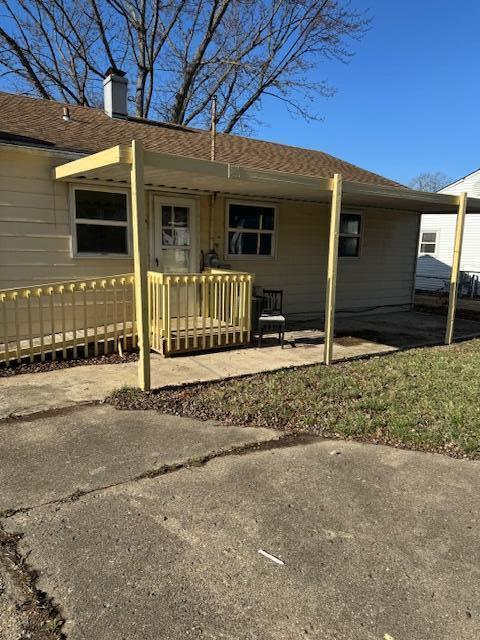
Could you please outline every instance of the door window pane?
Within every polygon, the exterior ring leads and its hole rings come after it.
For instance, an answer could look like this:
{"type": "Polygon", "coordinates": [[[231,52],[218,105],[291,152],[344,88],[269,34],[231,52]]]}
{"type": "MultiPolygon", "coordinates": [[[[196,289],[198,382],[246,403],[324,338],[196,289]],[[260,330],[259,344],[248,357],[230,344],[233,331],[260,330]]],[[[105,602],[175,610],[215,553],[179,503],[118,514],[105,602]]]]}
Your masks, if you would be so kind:
{"type": "Polygon", "coordinates": [[[176,206],[162,205],[162,245],[187,246],[190,244],[189,215],[189,208],[176,206]]]}
{"type": "Polygon", "coordinates": [[[188,226],[188,216],[189,212],[188,208],[184,207],[174,207],[173,223],[175,226],[186,227],[188,226]]]}
{"type": "Polygon", "coordinates": [[[174,234],[173,229],[169,228],[164,228],[162,231],[162,241],[163,245],[173,245],[174,243],[174,234]]]}
{"type": "Polygon", "coordinates": [[[169,273],[188,273],[190,266],[190,251],[189,249],[191,240],[190,231],[190,207],[165,204],[161,204],[161,236],[157,235],[155,243],[156,259],[158,259],[158,266],[163,271],[169,273]]]}
{"type": "Polygon", "coordinates": [[[172,224],[172,207],[167,205],[162,205],[162,225],[165,226],[171,226],[172,224]]]}
{"type": "Polygon", "coordinates": [[[174,231],[174,244],[177,246],[189,246],[190,242],[190,232],[188,228],[175,228],[174,231]]]}
{"type": "Polygon", "coordinates": [[[162,228],[162,244],[165,246],[190,246],[190,232],[189,228],[162,228]]]}

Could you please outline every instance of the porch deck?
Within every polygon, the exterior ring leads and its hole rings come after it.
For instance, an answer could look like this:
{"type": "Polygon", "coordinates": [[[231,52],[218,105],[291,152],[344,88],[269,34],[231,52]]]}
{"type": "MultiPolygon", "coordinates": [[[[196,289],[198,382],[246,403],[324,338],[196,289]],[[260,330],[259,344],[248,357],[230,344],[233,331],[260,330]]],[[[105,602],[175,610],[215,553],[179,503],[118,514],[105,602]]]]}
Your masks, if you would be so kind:
{"type": "MultiPolygon", "coordinates": [[[[178,349],[177,353],[180,358],[166,360],[164,365],[159,364],[165,359],[152,356],[152,375],[160,387],[164,381],[160,378],[165,376],[175,384],[177,369],[182,371],[181,384],[204,379],[197,374],[206,366],[218,372],[217,378],[267,371],[285,367],[323,363],[324,330],[321,322],[288,323],[285,338],[285,348],[281,350],[276,336],[265,336],[261,349],[254,342],[241,348],[234,338],[240,334],[241,326],[228,326],[224,321],[199,317],[189,317],[188,322],[183,318],[173,318],[171,333],[173,346],[190,344],[189,350],[178,349]],[[202,353],[209,348],[221,348],[226,346],[232,347],[228,352],[202,353]],[[206,340],[207,349],[201,349],[206,340]]],[[[430,346],[443,343],[446,319],[444,315],[413,311],[383,314],[366,314],[336,319],[336,332],[333,348],[333,360],[338,361],[391,352],[415,347],[430,346]]],[[[102,335],[99,326],[96,353],[103,353],[104,335],[117,352],[119,343],[125,349],[125,339],[132,339],[132,323],[126,322],[126,332],[122,334],[123,326],[107,325],[107,333],[102,335]]],[[[44,352],[51,351],[52,337],[60,358],[61,352],[83,342],[83,330],[78,330],[75,335],[72,331],[45,337],[43,347],[44,352]]],[[[458,318],[456,322],[455,339],[459,340],[480,337],[480,313],[478,320],[458,318]]],[[[29,355],[32,346],[30,340],[21,340],[21,356],[29,355]]],[[[32,341],[35,354],[40,354],[42,347],[39,337],[32,341]]],[[[93,338],[95,330],[89,329],[87,333],[93,338]]],[[[0,358],[4,354],[0,347],[0,358]]]]}
{"type": "MultiPolygon", "coordinates": [[[[0,291],[0,361],[8,365],[13,361],[20,362],[27,357],[32,363],[36,357],[56,359],[59,352],[63,358],[118,352],[138,344],[138,324],[135,308],[135,277],[132,273],[104,278],[63,282],[0,291]]],[[[199,274],[168,274],[152,271],[147,272],[147,296],[145,300],[148,316],[146,344],[154,351],[166,355],[218,348],[225,346],[248,344],[250,338],[252,286],[252,275],[245,273],[211,269],[199,274]]]]}
{"type": "MultiPolygon", "coordinates": [[[[0,344],[0,362],[44,354],[48,354],[55,359],[61,355],[64,359],[74,349],[86,358],[85,349],[96,355],[107,353],[126,351],[132,340],[136,340],[132,321],[126,321],[125,326],[121,323],[101,325],[85,329],[69,330],[64,333],[60,331],[47,335],[21,339],[18,344],[19,348],[9,349],[8,358],[5,353],[5,344],[0,344]]],[[[238,323],[234,325],[218,319],[200,316],[184,318],[173,316],[170,334],[173,351],[184,353],[241,344],[243,339],[244,328],[238,323]]]]}

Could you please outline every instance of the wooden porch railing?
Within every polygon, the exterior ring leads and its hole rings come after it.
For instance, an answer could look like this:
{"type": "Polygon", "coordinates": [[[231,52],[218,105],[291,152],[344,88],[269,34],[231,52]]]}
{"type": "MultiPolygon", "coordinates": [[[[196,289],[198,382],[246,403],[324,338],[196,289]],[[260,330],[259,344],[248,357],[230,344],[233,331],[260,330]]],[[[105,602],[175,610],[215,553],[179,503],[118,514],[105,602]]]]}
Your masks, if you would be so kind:
{"type": "Polygon", "coordinates": [[[76,280],[0,291],[0,361],[8,365],[15,360],[20,362],[26,357],[32,362],[38,354],[43,362],[48,353],[54,361],[59,356],[66,358],[69,352],[76,358],[80,348],[86,354],[93,344],[94,356],[126,348],[128,339],[135,346],[136,339],[134,293],[134,274],[123,274],[118,276],[84,280],[76,280]]]}
{"type": "Polygon", "coordinates": [[[149,307],[152,349],[164,355],[244,344],[250,341],[251,319],[252,275],[247,273],[211,269],[207,273],[187,274],[165,274],[152,271],[148,272],[149,307]]]}
{"type": "MultiPolygon", "coordinates": [[[[135,281],[133,273],[116,276],[85,280],[76,280],[0,291],[0,362],[8,365],[28,359],[31,363],[38,356],[43,362],[47,356],[53,360],[92,353],[96,356],[126,349],[138,344],[135,317],[135,281]]],[[[166,274],[150,271],[148,275],[150,334],[151,348],[164,355],[247,343],[250,339],[252,283],[251,274],[218,270],[199,274],[166,274]]]]}

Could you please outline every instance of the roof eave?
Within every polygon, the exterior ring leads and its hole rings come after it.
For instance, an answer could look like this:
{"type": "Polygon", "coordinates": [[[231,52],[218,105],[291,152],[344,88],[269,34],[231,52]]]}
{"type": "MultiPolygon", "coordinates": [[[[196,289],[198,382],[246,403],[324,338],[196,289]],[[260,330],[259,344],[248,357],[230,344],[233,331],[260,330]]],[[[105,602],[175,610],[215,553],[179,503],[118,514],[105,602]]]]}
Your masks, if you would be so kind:
{"type": "MultiPolygon", "coordinates": [[[[192,186],[200,191],[213,191],[251,195],[266,196],[328,203],[333,184],[332,178],[323,178],[278,171],[268,171],[230,163],[225,163],[151,151],[144,151],[145,184],[161,188],[188,188],[192,186]]],[[[346,204],[378,208],[395,209],[419,213],[455,213],[458,207],[459,197],[454,195],[425,192],[399,187],[394,187],[343,180],[343,196],[346,204]]],[[[54,168],[53,177],[57,180],[91,179],[128,182],[131,162],[131,146],[119,145],[54,168]]],[[[468,212],[480,213],[480,199],[468,198],[468,212]]]]}

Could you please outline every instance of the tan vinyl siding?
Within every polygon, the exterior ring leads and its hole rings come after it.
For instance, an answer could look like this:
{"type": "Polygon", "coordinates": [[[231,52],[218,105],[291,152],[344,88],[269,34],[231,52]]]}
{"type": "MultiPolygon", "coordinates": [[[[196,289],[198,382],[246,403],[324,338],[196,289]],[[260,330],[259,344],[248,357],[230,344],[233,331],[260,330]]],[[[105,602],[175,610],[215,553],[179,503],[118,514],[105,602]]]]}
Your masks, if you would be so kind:
{"type": "MultiPolygon", "coordinates": [[[[255,285],[267,288],[280,288],[284,290],[284,311],[292,317],[304,318],[321,316],[324,309],[328,232],[329,208],[321,205],[300,203],[278,203],[277,238],[277,249],[275,258],[233,259],[226,256],[224,227],[226,202],[224,198],[218,198],[215,214],[215,239],[217,252],[234,268],[255,273],[255,285]]],[[[362,212],[362,249],[360,258],[339,258],[337,289],[337,310],[357,310],[374,307],[386,308],[411,304],[412,298],[419,216],[414,213],[387,211],[367,210],[362,212]]]]}
{"type": "MultiPolygon", "coordinates": [[[[65,162],[62,158],[16,150],[0,151],[0,288],[26,286],[70,279],[91,278],[132,272],[133,266],[131,258],[73,257],[71,250],[71,226],[68,185],[51,180],[51,166],[65,162]]],[[[291,318],[321,317],[324,308],[329,206],[294,202],[277,202],[276,256],[272,258],[246,259],[231,259],[225,256],[225,197],[217,196],[214,209],[214,246],[221,260],[228,262],[232,269],[250,272],[255,275],[255,284],[260,287],[284,289],[285,311],[291,318]]],[[[414,265],[416,257],[418,215],[402,212],[368,210],[363,212],[362,253],[359,259],[339,259],[337,309],[357,309],[410,304],[412,295],[414,265]]],[[[210,248],[210,195],[196,197],[199,209],[199,249],[206,254],[210,248]]]]}
{"type": "Polygon", "coordinates": [[[60,158],[53,158],[44,153],[29,153],[18,150],[1,150],[0,155],[0,288],[18,287],[70,279],[91,278],[130,272],[133,267],[131,258],[73,258],[71,250],[71,226],[68,184],[54,182],[51,178],[51,168],[68,160],[60,158]]]}

